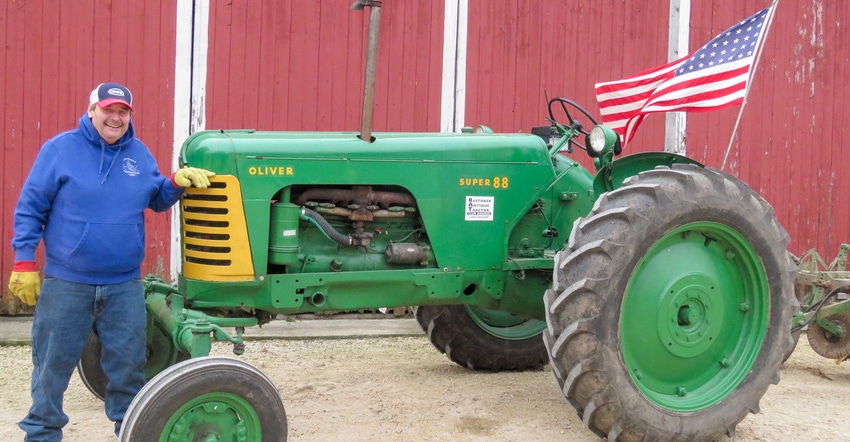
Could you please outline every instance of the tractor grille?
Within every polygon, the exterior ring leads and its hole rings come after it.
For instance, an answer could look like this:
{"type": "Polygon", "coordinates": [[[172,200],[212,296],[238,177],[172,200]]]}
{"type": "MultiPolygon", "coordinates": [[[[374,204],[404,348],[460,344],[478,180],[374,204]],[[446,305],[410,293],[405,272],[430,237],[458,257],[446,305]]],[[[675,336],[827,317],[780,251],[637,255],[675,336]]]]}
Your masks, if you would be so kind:
{"type": "Polygon", "coordinates": [[[186,278],[209,281],[249,281],[255,279],[247,232],[247,227],[238,179],[231,175],[218,175],[210,178],[211,184],[208,189],[186,188],[181,203],[181,208],[183,239],[183,273],[186,278]]]}

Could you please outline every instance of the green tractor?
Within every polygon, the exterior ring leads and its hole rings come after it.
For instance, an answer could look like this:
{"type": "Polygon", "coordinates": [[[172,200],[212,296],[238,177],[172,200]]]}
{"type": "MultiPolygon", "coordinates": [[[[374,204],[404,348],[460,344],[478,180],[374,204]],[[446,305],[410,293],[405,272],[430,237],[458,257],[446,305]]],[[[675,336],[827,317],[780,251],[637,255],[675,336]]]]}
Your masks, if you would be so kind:
{"type": "MultiPolygon", "coordinates": [[[[182,269],[175,286],[149,276],[146,282],[149,328],[148,383],[128,409],[120,441],[214,440],[219,441],[286,440],[287,424],[284,406],[273,383],[258,370],[236,358],[209,357],[212,341],[232,341],[236,355],[244,352],[243,329],[263,324],[280,315],[416,305],[415,317],[435,347],[460,366],[487,371],[540,369],[548,363],[565,397],[593,432],[612,441],[663,440],[710,440],[729,433],[757,406],[793,345],[791,322],[799,307],[794,291],[796,266],[786,249],[789,239],[767,202],[737,178],[670,153],[647,153],[621,157],[620,137],[569,99],[550,99],[548,124],[525,134],[497,134],[483,126],[458,133],[372,133],[368,123],[361,132],[313,133],[206,130],[192,135],[181,148],[180,163],[215,171],[210,189],[188,189],[182,201],[182,269]],[[594,159],[594,174],[570,157],[577,149],[594,159]]],[[[99,366],[99,343],[93,334],[78,368],[87,387],[102,397],[106,382],[99,366]]],[[[371,121],[368,106],[364,105],[364,121],[371,121]]]]}

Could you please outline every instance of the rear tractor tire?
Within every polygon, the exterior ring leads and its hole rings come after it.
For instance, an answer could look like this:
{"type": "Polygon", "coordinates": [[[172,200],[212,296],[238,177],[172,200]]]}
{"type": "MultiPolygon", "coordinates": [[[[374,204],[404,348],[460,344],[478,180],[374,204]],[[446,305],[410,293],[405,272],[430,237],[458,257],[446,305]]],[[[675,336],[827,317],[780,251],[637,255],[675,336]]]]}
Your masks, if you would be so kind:
{"type": "Polygon", "coordinates": [[[503,371],[523,371],[540,369],[549,361],[541,335],[546,326],[543,321],[520,317],[505,312],[483,309],[478,307],[459,305],[444,305],[442,306],[419,306],[415,308],[415,316],[420,326],[426,333],[431,343],[451,360],[459,365],[474,370],[498,372],[503,371]]]}
{"type": "Polygon", "coordinates": [[[588,216],[576,222],[566,250],[556,255],[554,287],[544,295],[548,328],[543,334],[556,380],[586,426],[609,441],[708,441],[734,433],[735,426],[750,413],[757,413],[760,400],[771,383],[777,383],[780,363],[792,347],[791,320],[798,304],[792,287],[796,269],[787,251],[788,235],[773,217],[773,209],[742,181],[718,171],[691,165],[676,165],[644,172],[627,180],[622,187],[601,196],[588,216]]]}

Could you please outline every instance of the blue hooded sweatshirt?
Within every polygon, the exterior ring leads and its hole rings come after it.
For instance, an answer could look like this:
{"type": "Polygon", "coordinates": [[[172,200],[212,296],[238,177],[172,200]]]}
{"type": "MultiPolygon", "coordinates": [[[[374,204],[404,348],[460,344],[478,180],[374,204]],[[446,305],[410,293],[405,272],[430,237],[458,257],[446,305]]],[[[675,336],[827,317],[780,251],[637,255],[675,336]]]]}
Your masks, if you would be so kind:
{"type": "Polygon", "coordinates": [[[24,184],[15,210],[13,246],[16,261],[35,261],[35,252],[40,240],[44,240],[46,260],[43,270],[45,275],[73,282],[92,284],[116,284],[140,277],[145,250],[145,229],[144,212],[147,207],[159,213],[168,209],[182,196],[183,190],[160,173],[155,159],[147,147],[135,137],[135,130],[131,119],[127,132],[113,145],[107,144],[95,129],[88,115],[80,117],[78,128],[60,134],[43,144],[24,184]]]}

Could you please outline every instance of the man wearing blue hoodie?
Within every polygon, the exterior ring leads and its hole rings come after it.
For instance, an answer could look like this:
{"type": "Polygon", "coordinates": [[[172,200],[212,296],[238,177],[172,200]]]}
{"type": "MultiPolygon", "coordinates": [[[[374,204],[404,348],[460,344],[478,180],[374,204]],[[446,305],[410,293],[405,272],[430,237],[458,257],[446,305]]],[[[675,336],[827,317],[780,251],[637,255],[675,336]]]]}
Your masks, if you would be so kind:
{"type": "Polygon", "coordinates": [[[88,111],[79,119],[79,127],[52,138],[43,145],[24,184],[15,210],[13,245],[15,260],[9,289],[29,305],[36,305],[32,328],[32,348],[33,368],[31,384],[32,406],[19,426],[26,434],[26,441],[59,441],[69,420],[62,407],[63,396],[91,332],[98,333],[102,347],[102,367],[108,379],[104,400],[106,414],[114,422],[117,435],[129,404],[145,382],[144,368],[146,361],[146,310],[141,279],[141,265],[146,247],[144,213],[147,208],[161,213],[176,203],[187,186],[206,188],[213,173],[202,169],[182,168],[169,178],[162,175],[152,154],[136,136],[132,121],[133,101],[130,91],[118,83],[103,83],[90,92],[88,111]],[[43,239],[45,248],[44,279],[41,284],[36,265],[36,248],[43,239]]]}

